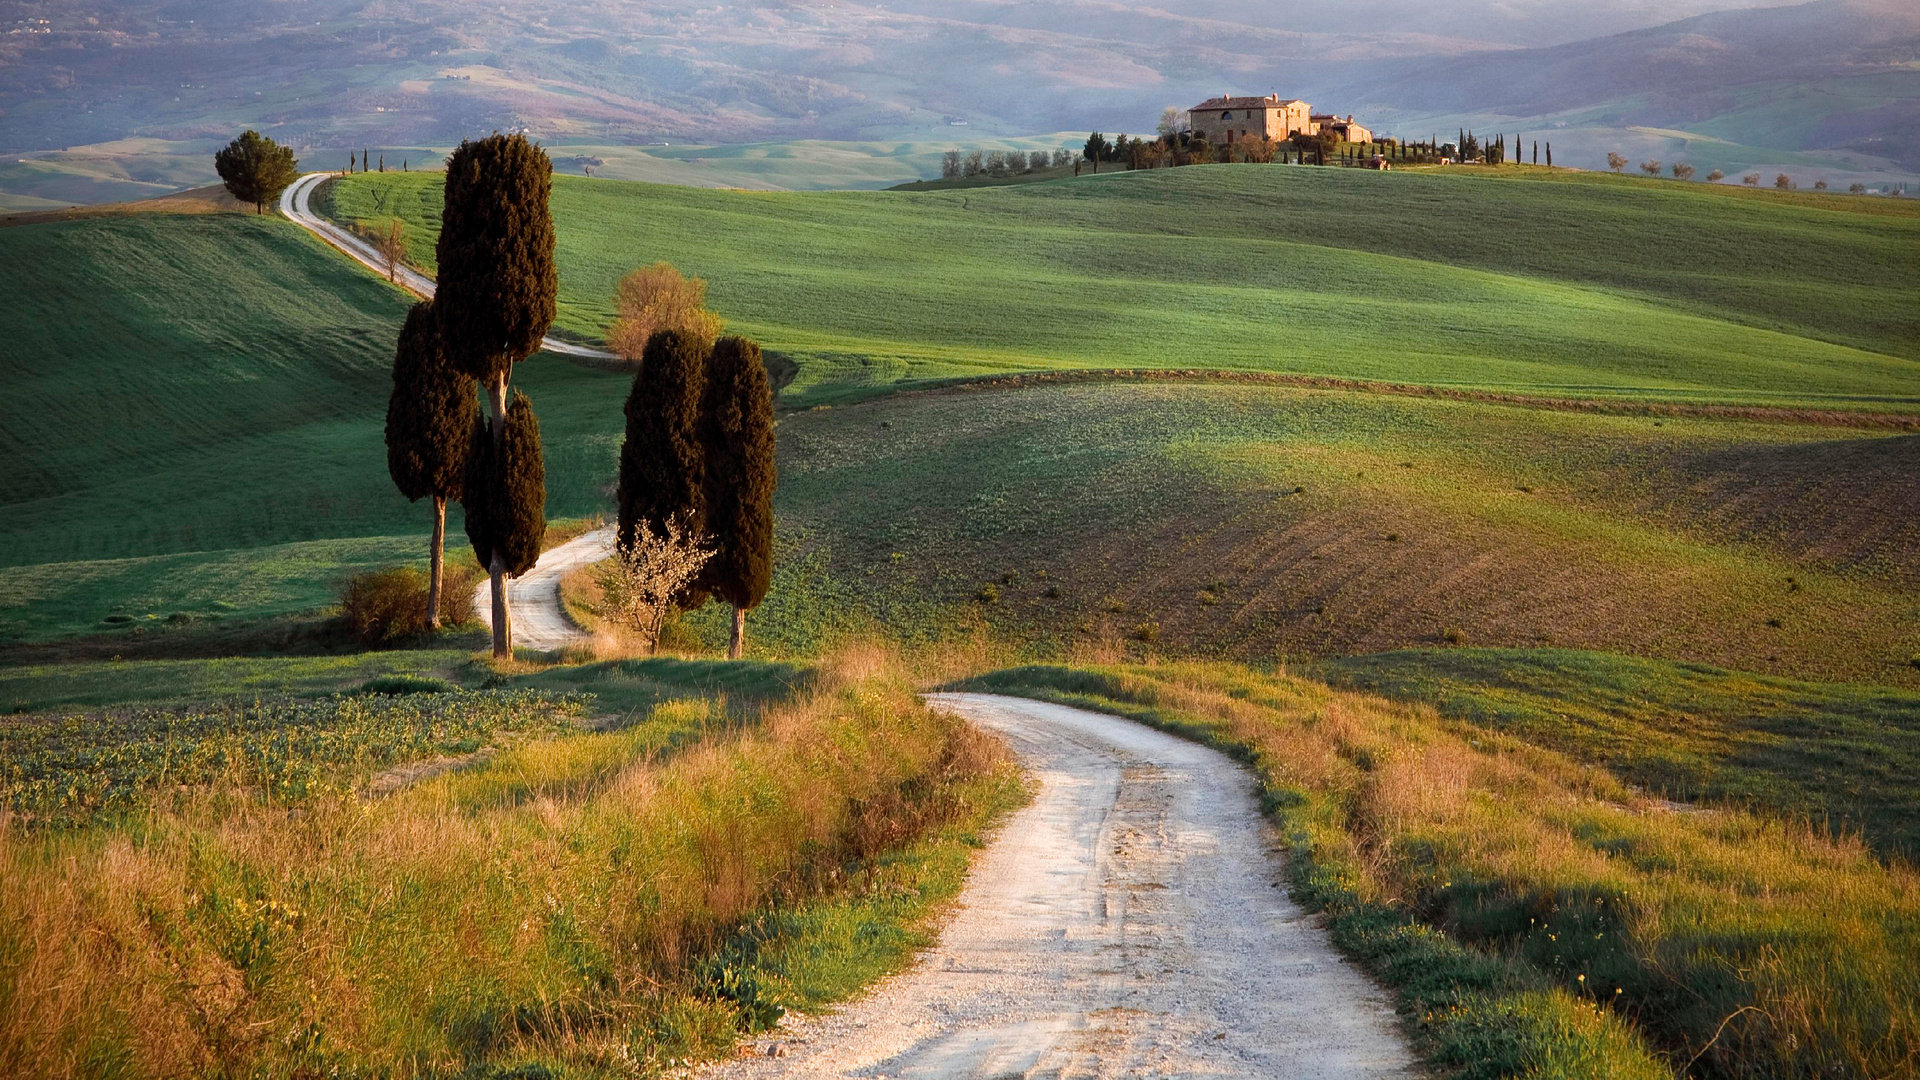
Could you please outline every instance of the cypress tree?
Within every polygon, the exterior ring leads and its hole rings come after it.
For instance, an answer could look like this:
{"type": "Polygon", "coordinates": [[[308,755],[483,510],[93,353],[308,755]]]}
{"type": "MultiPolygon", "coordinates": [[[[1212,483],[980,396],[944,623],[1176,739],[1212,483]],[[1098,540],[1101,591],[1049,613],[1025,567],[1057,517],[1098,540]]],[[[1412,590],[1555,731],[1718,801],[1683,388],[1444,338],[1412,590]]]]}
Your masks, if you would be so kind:
{"type": "Polygon", "coordinates": [[[398,340],[385,433],[390,474],[398,490],[411,501],[432,497],[434,514],[430,546],[430,579],[427,618],[429,629],[438,629],[442,583],[446,501],[461,497],[470,441],[478,411],[473,380],[447,363],[440,343],[431,301],[422,301],[409,312],[398,340]]]}
{"type": "Polygon", "coordinates": [[[728,655],[737,660],[744,650],[746,610],[758,605],[770,587],[773,531],[772,500],[777,480],[772,392],[759,344],[737,336],[718,340],[707,364],[701,407],[701,442],[705,457],[705,507],[707,528],[716,549],[702,576],[702,583],[734,608],[728,655]]]}
{"type": "MultiPolygon", "coordinates": [[[[521,135],[495,136],[462,143],[448,159],[441,229],[437,245],[439,276],[435,306],[442,346],[451,362],[487,389],[494,468],[486,473],[500,489],[481,492],[466,484],[467,500],[514,503],[512,490],[544,479],[515,476],[511,470],[531,462],[539,468],[537,422],[531,425],[535,442],[530,451],[509,452],[503,442],[516,423],[508,414],[508,381],[512,365],[535,353],[554,316],[557,281],[553,260],[554,236],[550,210],[551,164],[544,151],[521,135]]],[[[508,657],[511,646],[505,577],[532,567],[502,549],[491,556],[477,552],[493,579],[494,655],[508,657]]],[[[481,533],[507,538],[512,530],[481,533]]]]}
{"type": "MultiPolygon", "coordinates": [[[[642,522],[659,535],[669,519],[677,518],[688,533],[697,536],[706,531],[704,496],[705,458],[700,439],[700,413],[707,353],[698,340],[673,329],[655,333],[646,345],[625,406],[626,432],[620,455],[617,544],[623,549],[630,548],[642,522]]],[[[706,595],[702,589],[681,599],[682,606],[695,607],[706,595]]]]}
{"type": "Polygon", "coordinates": [[[1549,140],[1546,144],[1546,162],[1548,167],[1552,168],[1552,163],[1551,144],[1549,140]]]}
{"type": "Polygon", "coordinates": [[[523,574],[537,563],[545,531],[545,498],[544,465],[538,422],[527,396],[515,391],[503,425],[496,426],[476,413],[463,480],[466,532],[477,558],[498,569],[495,579],[495,641],[510,640],[510,612],[503,603],[503,576],[523,574]]]}

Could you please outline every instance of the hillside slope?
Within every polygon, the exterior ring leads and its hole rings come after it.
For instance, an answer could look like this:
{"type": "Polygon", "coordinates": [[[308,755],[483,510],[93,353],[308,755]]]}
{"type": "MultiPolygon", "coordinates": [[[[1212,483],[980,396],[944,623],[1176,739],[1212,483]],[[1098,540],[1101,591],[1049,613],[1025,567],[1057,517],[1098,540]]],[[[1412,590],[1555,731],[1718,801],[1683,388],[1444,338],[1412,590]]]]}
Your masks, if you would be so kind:
{"type": "MultiPolygon", "coordinates": [[[[592,339],[604,332],[619,275],[661,258],[710,279],[710,301],[734,326],[801,360],[797,400],[830,400],[860,388],[998,371],[1072,367],[1194,367],[1265,370],[1565,394],[1907,408],[1920,397],[1920,207],[1865,199],[1769,197],[1717,188],[1560,173],[1495,181],[1461,173],[1376,173],[1254,165],[1110,174],[985,191],[758,193],[695,190],[561,177],[555,183],[563,329],[592,339]]],[[[438,213],[438,175],[357,175],[333,185],[332,210],[347,221],[406,216],[416,259],[430,263],[438,213]]]]}
{"type": "Polygon", "coordinates": [[[831,623],[862,618],[931,638],[979,624],[1044,656],[1098,649],[1271,661],[1462,645],[1596,649],[1779,674],[1887,685],[1920,685],[1920,522],[1920,437],[1723,420],[1607,416],[1341,392],[1178,382],[979,389],[912,395],[793,416],[782,422],[781,578],[757,619],[762,633],[806,647],[831,623]]]}

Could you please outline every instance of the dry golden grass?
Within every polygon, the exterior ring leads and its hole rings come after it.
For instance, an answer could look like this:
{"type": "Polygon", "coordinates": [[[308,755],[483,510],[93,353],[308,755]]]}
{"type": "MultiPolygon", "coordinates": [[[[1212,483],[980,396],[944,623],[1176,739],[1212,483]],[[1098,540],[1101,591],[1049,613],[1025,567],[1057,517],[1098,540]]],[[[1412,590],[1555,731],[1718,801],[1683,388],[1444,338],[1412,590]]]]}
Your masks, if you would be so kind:
{"type": "Polygon", "coordinates": [[[0,1075],[46,1076],[239,1074],[324,1075],[335,1068],[421,1076],[490,1061],[541,1060],[620,1068],[725,1046],[747,1004],[699,990],[695,968],[751,914],[835,890],[849,867],[968,812],[982,777],[1007,774],[1005,751],[957,721],[923,710],[887,649],[854,645],[829,658],[803,696],[767,707],[754,726],[699,698],[660,705],[648,724],[707,730],[707,737],[666,758],[650,752],[649,726],[512,745],[471,770],[444,774],[386,798],[329,797],[291,812],[230,792],[154,811],[114,830],[0,833],[0,1075]]]}
{"type": "MultiPolygon", "coordinates": [[[[1508,737],[1441,720],[1430,710],[1224,665],[1178,665],[1092,669],[1030,668],[989,676],[981,686],[1036,693],[1118,711],[1220,744],[1253,760],[1304,863],[1301,888],[1340,907],[1390,912],[1518,965],[1564,1003],[1563,1015],[1596,1008],[1684,1074],[1725,1077],[1914,1075],[1920,1061],[1920,874],[1904,862],[1881,862],[1859,839],[1728,807],[1691,811],[1632,790],[1608,772],[1508,737]]],[[[1429,1011],[1426,1026],[1441,1044],[1472,1018],[1429,1011]]]]}

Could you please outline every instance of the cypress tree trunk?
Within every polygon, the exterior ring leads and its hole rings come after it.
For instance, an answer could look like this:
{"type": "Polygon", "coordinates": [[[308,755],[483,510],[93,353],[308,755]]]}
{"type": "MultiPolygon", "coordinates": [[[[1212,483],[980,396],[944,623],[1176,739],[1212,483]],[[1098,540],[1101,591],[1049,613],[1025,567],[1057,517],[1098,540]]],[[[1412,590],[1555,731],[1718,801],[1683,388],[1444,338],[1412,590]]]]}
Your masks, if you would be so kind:
{"type": "MultiPolygon", "coordinates": [[[[504,557],[496,548],[489,562],[492,599],[492,643],[494,658],[511,659],[511,624],[504,557]]],[[[488,403],[491,416],[491,430],[496,462],[504,459],[507,403],[507,381],[503,373],[488,384],[488,403]]]]}
{"type": "Polygon", "coordinates": [[[440,626],[440,609],[443,580],[444,544],[446,509],[446,496],[437,494],[433,497],[434,509],[434,522],[431,541],[430,564],[430,582],[428,602],[427,625],[429,630],[438,630],[440,626]]]}
{"type": "Polygon", "coordinates": [[[735,660],[741,659],[744,650],[745,636],[745,622],[746,612],[744,608],[734,606],[729,647],[729,658],[735,660]]]}

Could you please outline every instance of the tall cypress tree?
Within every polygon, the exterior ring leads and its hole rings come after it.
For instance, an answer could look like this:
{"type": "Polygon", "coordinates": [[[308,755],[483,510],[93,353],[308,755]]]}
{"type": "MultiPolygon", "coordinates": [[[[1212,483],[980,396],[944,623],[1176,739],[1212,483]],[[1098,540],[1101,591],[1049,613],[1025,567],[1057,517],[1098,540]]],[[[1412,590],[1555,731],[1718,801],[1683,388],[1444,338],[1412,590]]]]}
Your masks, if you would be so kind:
{"type": "Polygon", "coordinates": [[[717,342],[707,365],[701,408],[701,441],[705,456],[706,526],[716,548],[701,582],[734,608],[728,655],[737,660],[744,651],[746,611],[763,600],[771,581],[773,525],[772,499],[777,482],[777,471],[772,392],[759,344],[740,337],[726,337],[717,342]]]}
{"type": "Polygon", "coordinates": [[[385,433],[390,474],[400,492],[411,501],[431,496],[434,512],[430,552],[430,581],[427,616],[429,629],[438,629],[443,573],[445,515],[447,500],[461,497],[470,441],[478,413],[473,379],[448,363],[441,347],[431,300],[416,304],[408,314],[398,340],[385,433]]]}
{"type": "Polygon", "coordinates": [[[477,558],[497,569],[495,578],[494,633],[496,644],[504,638],[510,641],[510,614],[505,605],[503,576],[523,574],[537,564],[545,531],[544,463],[538,421],[526,396],[516,391],[502,425],[476,415],[463,479],[466,532],[477,558]]]}
{"type": "MultiPolygon", "coordinates": [[[[531,454],[507,454],[503,443],[513,423],[508,416],[508,381],[512,365],[535,353],[555,314],[557,277],[553,262],[554,234],[550,210],[551,164],[545,152],[521,135],[495,136],[462,143],[448,160],[441,228],[436,250],[439,274],[435,305],[442,343],[450,361],[486,388],[494,460],[504,464],[539,460],[537,443],[531,454]]],[[[480,555],[492,578],[495,656],[510,656],[510,626],[505,577],[531,567],[513,570],[505,552],[480,555]]],[[[490,502],[509,499],[506,490],[477,493],[469,483],[465,496],[490,502]]],[[[489,473],[499,485],[516,485],[526,480],[506,473],[489,473]]]]}
{"type": "MultiPolygon", "coordinates": [[[[626,432],[620,455],[617,542],[622,549],[630,548],[642,522],[659,535],[669,519],[678,519],[686,532],[697,536],[705,531],[705,455],[700,440],[700,409],[708,352],[696,338],[671,329],[655,333],[646,345],[625,406],[626,432]]],[[[682,598],[683,606],[696,606],[706,595],[702,588],[682,598]]]]}

